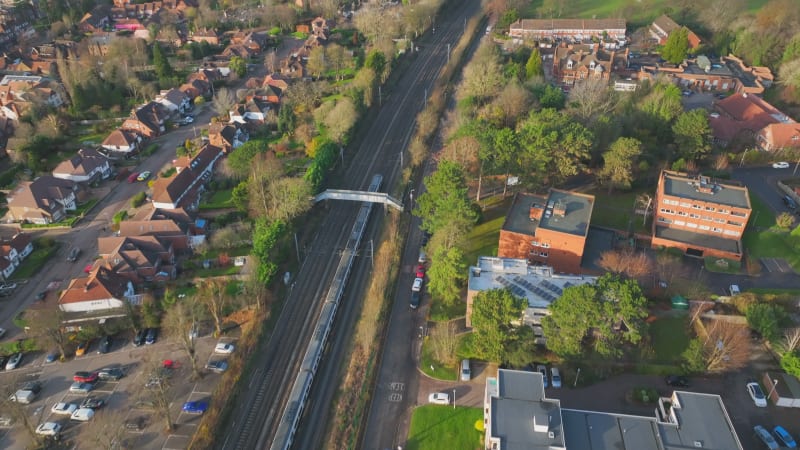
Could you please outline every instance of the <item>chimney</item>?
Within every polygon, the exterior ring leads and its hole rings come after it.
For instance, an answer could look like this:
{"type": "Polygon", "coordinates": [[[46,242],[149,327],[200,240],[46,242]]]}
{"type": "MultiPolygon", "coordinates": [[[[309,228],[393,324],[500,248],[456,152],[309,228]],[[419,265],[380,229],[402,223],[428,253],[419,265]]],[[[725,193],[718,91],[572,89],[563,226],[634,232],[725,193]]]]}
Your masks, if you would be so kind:
{"type": "Polygon", "coordinates": [[[542,217],[545,209],[543,205],[537,203],[533,203],[530,208],[529,215],[529,219],[532,221],[539,221],[542,217]]]}

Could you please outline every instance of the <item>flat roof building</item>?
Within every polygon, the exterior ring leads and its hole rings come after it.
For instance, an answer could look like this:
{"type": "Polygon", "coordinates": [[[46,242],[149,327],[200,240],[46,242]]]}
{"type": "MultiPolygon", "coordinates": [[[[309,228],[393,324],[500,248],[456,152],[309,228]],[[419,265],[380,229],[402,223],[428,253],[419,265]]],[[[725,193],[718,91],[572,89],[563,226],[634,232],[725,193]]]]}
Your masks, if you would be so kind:
{"type": "Polygon", "coordinates": [[[540,264],[552,267],[556,272],[577,274],[581,272],[580,268],[594,203],[594,196],[553,189],[545,197],[522,193],[517,194],[501,228],[497,257],[525,259],[534,264],[540,264]]]}
{"type": "Polygon", "coordinates": [[[579,450],[676,450],[692,448],[723,450],[743,450],[720,395],[675,391],[668,397],[659,397],[654,417],[629,415],[561,408],[559,400],[545,398],[542,373],[498,369],[498,377],[488,377],[486,381],[484,405],[485,449],[490,450],[556,450],[560,449],[579,450]]]}

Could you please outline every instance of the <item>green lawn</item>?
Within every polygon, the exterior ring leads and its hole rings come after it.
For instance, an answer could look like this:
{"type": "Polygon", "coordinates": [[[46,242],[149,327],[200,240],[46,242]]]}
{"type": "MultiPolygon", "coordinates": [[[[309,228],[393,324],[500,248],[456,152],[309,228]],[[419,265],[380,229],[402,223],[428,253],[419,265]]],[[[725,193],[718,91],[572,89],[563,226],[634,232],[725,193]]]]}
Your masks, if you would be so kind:
{"type": "Polygon", "coordinates": [[[689,344],[689,337],[687,332],[685,315],[678,317],[670,317],[660,318],[650,324],[650,333],[657,362],[664,363],[679,361],[681,358],[681,354],[685,351],[689,344]]]}
{"type": "Polygon", "coordinates": [[[643,223],[642,216],[634,216],[633,211],[634,203],[639,192],[615,193],[609,195],[606,190],[591,192],[595,197],[595,204],[592,213],[591,224],[597,226],[604,227],[627,232],[632,222],[635,230],[638,233],[648,234],[651,230],[643,223]]]}
{"type": "MultiPolygon", "coordinates": [[[[558,2],[560,8],[558,17],[565,18],[573,17],[584,18],[594,18],[623,17],[631,24],[647,24],[663,13],[676,13],[675,3],[668,0],[573,0],[569,2],[558,2]]],[[[542,0],[531,2],[529,8],[524,17],[540,17],[537,13],[542,5],[542,0]]],[[[748,10],[752,12],[756,11],[769,0],[747,0],[748,10]]]]}
{"type": "Polygon", "coordinates": [[[464,250],[465,260],[468,264],[475,264],[479,256],[496,256],[498,247],[500,230],[505,220],[505,215],[513,200],[513,196],[484,211],[482,221],[473,228],[467,237],[464,250]]]}
{"type": "Polygon", "coordinates": [[[710,257],[704,257],[704,263],[705,267],[709,272],[720,273],[725,273],[736,274],[741,272],[741,263],[740,261],[710,257]]]}
{"type": "Polygon", "coordinates": [[[776,226],[776,216],[770,207],[757,196],[754,193],[750,192],[749,197],[751,204],[752,210],[750,219],[748,223],[748,227],[768,228],[776,226]]]}
{"type": "Polygon", "coordinates": [[[415,409],[412,416],[408,439],[404,448],[408,450],[443,450],[447,449],[472,450],[481,449],[481,433],[475,429],[475,423],[483,418],[482,408],[476,408],[456,407],[440,405],[425,405],[415,409]]]}
{"type": "Polygon", "coordinates": [[[466,315],[466,304],[460,300],[451,305],[447,305],[439,299],[434,299],[431,304],[430,315],[430,320],[437,322],[445,322],[458,317],[462,317],[466,315]]]}
{"type": "Polygon", "coordinates": [[[453,381],[457,380],[458,372],[458,367],[454,366],[447,366],[435,359],[432,353],[430,342],[430,338],[426,337],[422,345],[420,363],[420,370],[424,373],[433,378],[443,380],[453,381]]]}
{"type": "Polygon", "coordinates": [[[206,197],[199,207],[201,210],[218,209],[233,207],[232,196],[232,189],[228,189],[226,190],[220,190],[213,192],[210,196],[206,197]]]}
{"type": "Polygon", "coordinates": [[[41,247],[34,241],[34,250],[20,265],[14,272],[11,277],[12,280],[20,280],[29,278],[35,273],[39,272],[46,262],[57,252],[59,245],[56,243],[49,247],[41,247]]]}

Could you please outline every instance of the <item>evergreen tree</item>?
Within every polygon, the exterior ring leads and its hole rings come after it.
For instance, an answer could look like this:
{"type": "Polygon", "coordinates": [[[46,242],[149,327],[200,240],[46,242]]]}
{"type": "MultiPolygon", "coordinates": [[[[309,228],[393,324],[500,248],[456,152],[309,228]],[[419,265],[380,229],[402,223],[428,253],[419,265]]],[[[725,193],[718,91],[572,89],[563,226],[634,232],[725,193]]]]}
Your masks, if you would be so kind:
{"type": "Polygon", "coordinates": [[[525,67],[526,73],[526,78],[529,79],[535,76],[539,76],[543,75],[542,63],[541,56],[538,50],[535,46],[527,62],[525,67]]]}
{"type": "Polygon", "coordinates": [[[153,64],[155,67],[155,71],[157,76],[159,80],[163,80],[167,79],[172,76],[173,70],[170,65],[168,60],[164,54],[159,44],[156,42],[153,46],[153,64]]]}

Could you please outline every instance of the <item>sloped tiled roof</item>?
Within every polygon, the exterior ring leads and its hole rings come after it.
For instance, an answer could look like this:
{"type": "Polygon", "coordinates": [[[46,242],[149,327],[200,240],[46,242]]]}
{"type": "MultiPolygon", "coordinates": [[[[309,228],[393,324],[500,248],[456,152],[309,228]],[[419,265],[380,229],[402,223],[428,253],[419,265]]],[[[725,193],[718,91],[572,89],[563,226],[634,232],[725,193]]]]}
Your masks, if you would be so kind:
{"type": "Polygon", "coordinates": [[[100,266],[87,277],[77,278],[72,280],[67,288],[62,294],[59,300],[59,304],[87,302],[109,299],[113,298],[115,299],[122,300],[127,289],[128,280],[108,268],[103,266],[100,266]]]}
{"type": "Polygon", "coordinates": [[[102,143],[103,146],[113,146],[120,147],[129,146],[136,141],[136,136],[133,132],[125,130],[117,129],[110,133],[102,143]]]}
{"type": "Polygon", "coordinates": [[[20,207],[25,207],[44,210],[50,212],[55,210],[60,207],[56,201],[58,199],[62,199],[69,196],[73,192],[75,185],[74,181],[61,179],[48,175],[44,175],[32,181],[21,181],[8,197],[9,206],[20,207]]]}
{"type": "Polygon", "coordinates": [[[53,174],[62,174],[78,176],[83,176],[88,175],[97,168],[108,164],[108,159],[97,151],[92,149],[80,149],[77,155],[67,160],[62,162],[53,170],[53,174]]]}

